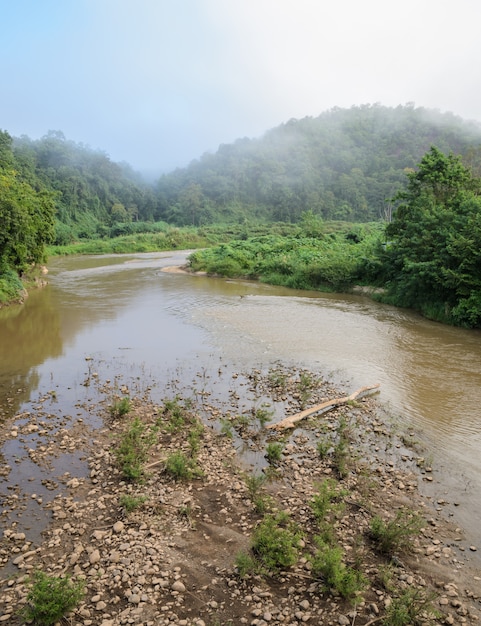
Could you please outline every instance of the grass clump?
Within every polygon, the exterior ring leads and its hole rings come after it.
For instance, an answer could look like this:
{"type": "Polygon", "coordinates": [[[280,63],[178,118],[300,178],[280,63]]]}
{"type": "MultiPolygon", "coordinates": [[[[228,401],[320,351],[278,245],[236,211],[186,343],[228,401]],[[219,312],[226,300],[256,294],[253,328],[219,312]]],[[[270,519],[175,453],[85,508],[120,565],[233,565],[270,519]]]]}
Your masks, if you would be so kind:
{"type": "Polygon", "coordinates": [[[279,442],[269,442],[266,447],[266,453],[265,455],[270,465],[271,464],[275,464],[279,462],[282,457],[282,453],[284,449],[284,444],[279,442]]]}
{"type": "Polygon", "coordinates": [[[124,508],[127,513],[131,513],[132,512],[143,505],[147,500],[147,496],[133,496],[129,494],[121,494],[119,501],[120,505],[124,508]]]}
{"type": "Polygon", "coordinates": [[[386,522],[378,514],[371,520],[369,534],[381,554],[393,554],[398,551],[406,550],[410,545],[410,541],[414,536],[418,535],[423,523],[421,517],[412,511],[406,509],[402,509],[397,512],[395,518],[386,522]]]}
{"type": "Polygon", "coordinates": [[[431,624],[441,616],[440,612],[435,609],[432,602],[435,598],[434,594],[429,596],[423,589],[414,589],[410,588],[405,590],[397,597],[393,598],[391,604],[388,606],[386,615],[382,622],[383,626],[417,626],[431,624]]]}
{"type": "Polygon", "coordinates": [[[177,433],[183,429],[188,418],[187,409],[184,405],[182,405],[180,397],[177,396],[173,399],[169,400],[165,400],[162,413],[163,417],[166,422],[166,430],[170,433],[177,433]]]}
{"type": "Polygon", "coordinates": [[[312,559],[312,573],[314,577],[320,578],[324,581],[327,588],[333,590],[344,598],[352,600],[359,599],[359,595],[367,584],[367,579],[361,572],[347,565],[343,561],[343,554],[342,549],[338,546],[331,546],[324,542],[321,538],[317,538],[317,549],[312,559]]]}
{"type": "Polygon", "coordinates": [[[165,464],[165,471],[176,480],[189,480],[202,475],[200,468],[198,468],[194,459],[188,456],[183,451],[176,451],[167,457],[165,464]]]}
{"type": "Polygon", "coordinates": [[[143,477],[144,471],[143,466],[148,457],[148,453],[155,440],[155,433],[147,428],[136,416],[127,429],[120,437],[119,444],[115,450],[115,455],[117,464],[121,471],[124,478],[129,481],[139,481],[143,477]]]}
{"type": "Polygon", "coordinates": [[[319,441],[318,440],[316,447],[317,453],[318,451],[319,456],[322,460],[326,459],[332,447],[332,442],[328,439],[323,439],[319,441]]]}
{"type": "Polygon", "coordinates": [[[349,493],[345,490],[339,490],[336,481],[332,479],[325,479],[318,487],[318,492],[313,497],[311,501],[311,508],[318,523],[323,523],[327,517],[334,515],[335,516],[339,515],[345,507],[341,499],[349,493]]]}
{"type": "Polygon", "coordinates": [[[41,626],[51,626],[60,620],[78,604],[84,595],[84,585],[83,581],[74,582],[68,575],[61,577],[50,576],[39,570],[35,572],[30,580],[30,589],[27,596],[27,603],[18,613],[26,622],[32,622],[41,626]]]}
{"type": "Polygon", "coordinates": [[[115,399],[109,407],[109,411],[110,415],[113,419],[118,419],[129,413],[131,409],[131,403],[130,398],[125,396],[119,399],[115,399]]]}
{"type": "Polygon", "coordinates": [[[262,428],[271,420],[273,415],[274,415],[274,411],[267,409],[265,405],[253,409],[254,417],[258,420],[261,427],[262,428]]]}

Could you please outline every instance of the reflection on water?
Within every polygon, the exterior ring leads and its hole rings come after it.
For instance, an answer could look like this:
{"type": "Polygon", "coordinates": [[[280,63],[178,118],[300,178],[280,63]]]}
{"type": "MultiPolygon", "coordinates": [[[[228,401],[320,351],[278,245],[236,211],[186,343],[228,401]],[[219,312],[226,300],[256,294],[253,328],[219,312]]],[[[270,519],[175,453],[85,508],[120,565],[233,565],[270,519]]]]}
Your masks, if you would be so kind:
{"type": "Polygon", "coordinates": [[[331,377],[346,390],[380,381],[381,397],[402,422],[421,430],[439,466],[445,467],[449,490],[462,490],[472,518],[481,516],[481,503],[476,500],[481,486],[480,458],[481,445],[481,333],[434,324],[409,312],[378,304],[365,297],[300,292],[248,282],[161,272],[163,266],[183,264],[184,252],[140,255],[52,259],[49,286],[31,295],[24,306],[0,310],[0,402],[6,415],[19,411],[28,400],[55,387],[61,410],[74,416],[77,402],[92,398],[92,391],[83,385],[89,373],[88,357],[94,357],[106,371],[144,379],[166,380],[175,373],[218,366],[219,359],[236,367],[252,368],[281,360],[289,364],[307,366],[331,377]]]}

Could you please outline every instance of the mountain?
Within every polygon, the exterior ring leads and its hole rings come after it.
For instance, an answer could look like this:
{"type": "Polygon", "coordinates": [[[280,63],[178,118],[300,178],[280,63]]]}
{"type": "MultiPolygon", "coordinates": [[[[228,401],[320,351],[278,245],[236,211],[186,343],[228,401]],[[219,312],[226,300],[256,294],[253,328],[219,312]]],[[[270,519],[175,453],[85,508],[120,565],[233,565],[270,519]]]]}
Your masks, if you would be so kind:
{"type": "Polygon", "coordinates": [[[180,225],[259,219],[270,221],[298,221],[302,213],[309,210],[325,219],[367,222],[390,215],[392,196],[406,183],[406,173],[414,169],[432,145],[446,153],[463,154],[473,163],[480,162],[481,126],[474,122],[468,122],[452,114],[407,105],[390,108],[376,104],[357,106],[347,109],[335,108],[315,117],[291,120],[266,132],[262,137],[255,139],[240,139],[230,145],[221,145],[215,154],[207,153],[184,168],[162,176],[156,185],[157,213],[160,219],[180,225]]]}

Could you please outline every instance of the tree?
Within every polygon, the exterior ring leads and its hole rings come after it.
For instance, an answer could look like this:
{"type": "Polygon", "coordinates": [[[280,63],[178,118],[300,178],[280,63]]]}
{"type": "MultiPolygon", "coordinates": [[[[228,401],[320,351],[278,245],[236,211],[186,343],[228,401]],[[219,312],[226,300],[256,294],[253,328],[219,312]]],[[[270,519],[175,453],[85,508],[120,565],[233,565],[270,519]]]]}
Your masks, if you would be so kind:
{"type": "Polygon", "coordinates": [[[45,190],[37,192],[27,183],[18,180],[17,175],[12,170],[0,171],[0,222],[2,226],[0,233],[0,264],[4,269],[8,267],[16,270],[21,273],[30,264],[42,262],[45,260],[45,244],[54,240],[54,208],[53,195],[45,190]]]}
{"type": "Polygon", "coordinates": [[[481,242],[481,180],[473,177],[457,156],[444,154],[433,146],[420,162],[418,170],[407,174],[408,180],[406,188],[395,197],[401,202],[394,213],[392,222],[386,226],[387,247],[383,255],[385,276],[391,300],[396,304],[415,308],[432,317],[468,326],[479,326],[481,322],[481,255],[479,251],[481,242]]]}

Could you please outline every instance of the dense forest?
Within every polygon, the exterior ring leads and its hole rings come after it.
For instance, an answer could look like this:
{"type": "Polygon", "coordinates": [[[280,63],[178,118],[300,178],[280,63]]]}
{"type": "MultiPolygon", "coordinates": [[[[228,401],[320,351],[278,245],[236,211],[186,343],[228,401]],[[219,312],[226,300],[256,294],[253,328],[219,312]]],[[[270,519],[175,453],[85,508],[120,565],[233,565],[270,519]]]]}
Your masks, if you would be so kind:
{"type": "Polygon", "coordinates": [[[348,109],[333,109],[316,117],[290,121],[269,131],[259,139],[240,139],[233,144],[220,146],[216,154],[205,154],[187,167],[162,176],[157,186],[159,213],[162,219],[182,225],[207,223],[237,219],[298,222],[303,212],[310,210],[324,219],[363,222],[389,218],[393,210],[392,198],[404,183],[407,171],[413,169],[433,144],[446,153],[465,154],[470,166],[479,167],[480,157],[481,127],[452,115],[410,106],[391,108],[378,105],[367,105],[348,109]]]}
{"type": "Polygon", "coordinates": [[[433,144],[446,153],[463,154],[466,165],[476,173],[481,172],[481,127],[450,114],[408,106],[390,108],[379,105],[366,105],[347,109],[332,109],[315,118],[291,120],[256,139],[240,139],[230,145],[221,145],[215,154],[206,153],[186,167],[161,176],[155,185],[149,185],[126,163],[114,163],[106,154],[69,140],[59,131],[51,131],[39,140],[32,140],[25,136],[13,138],[6,132],[1,133],[0,171],[14,171],[16,180],[52,194],[55,210],[54,242],[64,244],[80,239],[102,238],[155,229],[154,223],[162,222],[178,226],[200,226],[213,223],[274,222],[298,223],[303,213],[309,210],[325,220],[365,222],[390,218],[393,207],[392,198],[403,185],[408,171],[413,169],[433,144]]]}

